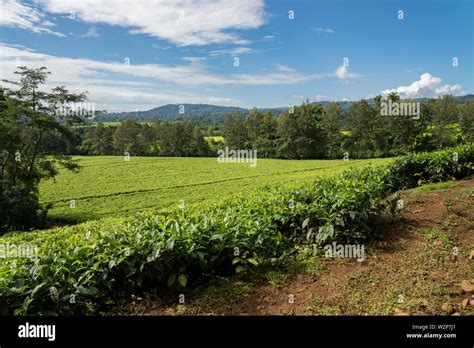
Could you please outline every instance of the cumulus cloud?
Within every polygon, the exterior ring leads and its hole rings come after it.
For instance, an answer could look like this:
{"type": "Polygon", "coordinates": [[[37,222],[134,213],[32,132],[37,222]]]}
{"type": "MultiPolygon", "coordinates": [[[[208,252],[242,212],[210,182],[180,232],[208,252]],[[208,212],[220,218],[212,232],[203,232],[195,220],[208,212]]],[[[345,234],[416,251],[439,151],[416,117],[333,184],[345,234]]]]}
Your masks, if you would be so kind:
{"type": "Polygon", "coordinates": [[[457,84],[453,85],[445,85],[441,87],[435,89],[435,93],[438,95],[453,94],[458,91],[461,90],[461,85],[457,84]]]}
{"type": "Polygon", "coordinates": [[[16,0],[4,0],[1,5],[0,26],[13,27],[28,30],[35,33],[54,35],[60,37],[64,37],[65,35],[47,28],[55,26],[51,21],[44,19],[45,15],[39,10],[31,6],[25,5],[16,0]]]}
{"type": "Polygon", "coordinates": [[[145,34],[167,40],[180,46],[197,45],[203,45],[215,43],[224,43],[245,44],[249,42],[241,37],[234,30],[257,29],[266,22],[264,0],[136,0],[132,1],[114,0],[105,1],[89,0],[74,1],[36,0],[37,3],[42,5],[48,12],[60,14],[74,14],[75,19],[90,23],[101,23],[128,28],[132,34],[145,34]]]}
{"type": "Polygon", "coordinates": [[[334,75],[341,80],[345,81],[357,78],[362,76],[362,75],[355,73],[353,73],[349,72],[346,66],[342,65],[335,70],[334,75]]]}
{"type": "Polygon", "coordinates": [[[459,84],[451,85],[447,84],[442,86],[440,86],[442,79],[438,77],[433,76],[428,73],[424,73],[420,76],[419,80],[415,81],[409,85],[404,86],[400,86],[396,88],[390,89],[385,90],[380,93],[383,95],[387,95],[394,92],[401,96],[403,98],[412,98],[429,97],[433,97],[446,94],[452,94],[462,89],[459,84]]]}

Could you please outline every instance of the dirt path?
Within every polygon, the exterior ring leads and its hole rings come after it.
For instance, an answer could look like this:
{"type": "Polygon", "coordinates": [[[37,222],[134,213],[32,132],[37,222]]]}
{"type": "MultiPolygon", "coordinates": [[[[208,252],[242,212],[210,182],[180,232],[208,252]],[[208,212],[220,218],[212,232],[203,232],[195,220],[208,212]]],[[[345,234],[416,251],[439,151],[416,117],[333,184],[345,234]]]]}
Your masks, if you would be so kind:
{"type": "Polygon", "coordinates": [[[185,303],[179,303],[179,299],[160,300],[151,296],[146,299],[138,299],[119,312],[123,314],[154,315],[393,315],[474,315],[474,293],[466,281],[474,284],[474,179],[462,181],[431,185],[408,191],[401,195],[404,207],[400,219],[382,222],[378,226],[379,240],[365,247],[365,260],[361,262],[346,258],[327,258],[323,256],[302,257],[297,266],[282,270],[268,272],[263,276],[240,276],[230,280],[221,279],[185,295],[185,303]]]}

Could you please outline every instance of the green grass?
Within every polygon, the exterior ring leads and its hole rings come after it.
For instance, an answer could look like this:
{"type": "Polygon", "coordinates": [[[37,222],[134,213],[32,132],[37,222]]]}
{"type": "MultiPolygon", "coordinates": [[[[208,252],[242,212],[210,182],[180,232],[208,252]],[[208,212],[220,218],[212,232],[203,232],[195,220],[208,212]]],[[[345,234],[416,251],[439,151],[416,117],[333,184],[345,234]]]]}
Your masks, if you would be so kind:
{"type": "Polygon", "coordinates": [[[447,233],[443,231],[437,229],[425,227],[423,227],[418,230],[425,236],[425,238],[429,241],[442,241],[445,245],[449,245],[453,244],[452,240],[451,239],[447,233]]]}
{"type": "Polygon", "coordinates": [[[455,182],[451,181],[446,181],[448,182],[433,183],[422,185],[412,190],[415,191],[420,191],[424,192],[431,191],[441,190],[449,188],[452,188],[455,184],[455,182]]]}
{"type": "Polygon", "coordinates": [[[78,173],[61,170],[57,178],[41,182],[40,199],[43,203],[51,203],[50,216],[58,220],[73,221],[82,221],[110,216],[121,216],[144,210],[178,205],[182,199],[185,205],[210,201],[244,191],[252,191],[257,188],[267,185],[271,186],[303,182],[314,178],[333,175],[351,167],[360,167],[370,164],[382,164],[391,161],[390,159],[359,160],[347,162],[340,160],[287,160],[259,159],[256,168],[244,163],[218,164],[216,158],[176,158],[132,157],[129,162],[120,156],[98,156],[94,157],[76,157],[83,169],[78,173]],[[75,201],[75,208],[70,208],[71,199],[75,201]]]}

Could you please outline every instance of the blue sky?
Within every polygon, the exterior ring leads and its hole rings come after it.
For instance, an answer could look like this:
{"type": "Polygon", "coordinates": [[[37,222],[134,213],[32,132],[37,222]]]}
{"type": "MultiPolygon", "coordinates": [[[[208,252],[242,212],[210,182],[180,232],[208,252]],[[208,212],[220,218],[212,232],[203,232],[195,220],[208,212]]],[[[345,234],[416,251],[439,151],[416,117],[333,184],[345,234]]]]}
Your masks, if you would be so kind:
{"type": "Polygon", "coordinates": [[[3,0],[0,22],[1,78],[14,78],[15,65],[46,66],[52,73],[50,80],[51,85],[63,84],[73,91],[87,90],[97,108],[112,111],[146,109],[169,103],[203,103],[249,107],[273,107],[299,103],[303,100],[353,100],[396,91],[404,97],[435,97],[448,93],[456,95],[474,93],[473,70],[473,2],[468,0],[371,0],[326,0],[267,1],[249,0],[179,0],[175,1],[155,0],[126,1],[122,0],[37,0],[33,1],[3,0]]]}

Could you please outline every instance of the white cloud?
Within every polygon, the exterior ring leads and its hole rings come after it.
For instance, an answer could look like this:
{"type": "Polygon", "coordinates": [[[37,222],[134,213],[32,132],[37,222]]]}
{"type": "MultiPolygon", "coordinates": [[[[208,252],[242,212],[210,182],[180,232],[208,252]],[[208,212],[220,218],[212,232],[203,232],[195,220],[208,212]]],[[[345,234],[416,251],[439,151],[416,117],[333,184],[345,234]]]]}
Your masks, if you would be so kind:
{"type": "Polygon", "coordinates": [[[348,80],[357,78],[362,76],[362,75],[355,73],[353,73],[349,72],[346,66],[342,65],[335,70],[334,75],[341,80],[346,81],[348,80]]]}
{"type": "Polygon", "coordinates": [[[316,102],[327,101],[328,99],[328,97],[321,95],[316,95],[314,99],[316,102]]]}
{"type": "MultiPolygon", "coordinates": [[[[91,102],[96,103],[96,109],[106,109],[110,111],[126,111],[138,108],[143,109],[149,109],[166,103],[217,103],[227,105],[238,105],[242,102],[235,99],[203,94],[178,91],[163,86],[155,80],[145,79],[147,66],[137,67],[136,72],[133,65],[128,67],[121,63],[102,62],[84,59],[73,59],[42,54],[29,49],[6,46],[0,44],[0,67],[0,79],[17,80],[18,76],[14,75],[16,59],[20,59],[20,65],[25,65],[29,67],[35,67],[46,66],[51,73],[47,86],[65,85],[70,90],[77,93],[87,91],[91,102]],[[136,80],[129,80],[134,77],[144,77],[136,80]],[[117,74],[115,78],[110,77],[117,74]]],[[[192,70],[188,65],[181,68],[169,68],[167,79],[173,76],[177,77],[187,74],[188,69],[192,70]]],[[[167,72],[164,67],[155,71],[155,75],[160,71],[167,72]]]]}
{"type": "Polygon", "coordinates": [[[24,29],[37,33],[51,34],[60,37],[64,37],[65,35],[61,33],[53,31],[45,27],[53,27],[55,24],[48,20],[42,20],[46,16],[37,9],[23,4],[16,0],[3,0],[1,5],[0,26],[4,26],[24,29]]]}
{"type": "Polygon", "coordinates": [[[399,95],[404,98],[432,97],[445,94],[451,94],[461,89],[461,86],[457,84],[453,85],[447,84],[443,86],[440,86],[442,79],[438,77],[435,77],[428,73],[423,73],[418,80],[406,86],[400,86],[396,88],[390,89],[385,90],[380,93],[383,95],[387,95],[393,92],[397,93],[399,95]]]}
{"type": "Polygon", "coordinates": [[[283,72],[294,72],[295,70],[287,66],[280,64],[276,64],[277,70],[283,72]]]}
{"type": "Polygon", "coordinates": [[[272,41],[276,39],[276,36],[272,35],[265,35],[267,36],[263,36],[262,39],[264,41],[272,41]]]}
{"type": "Polygon", "coordinates": [[[211,96],[162,90],[171,86],[184,86],[188,88],[203,86],[199,90],[206,94],[205,88],[224,86],[244,86],[292,84],[332,77],[333,73],[303,74],[283,65],[278,65],[275,71],[253,74],[218,74],[210,70],[205,63],[205,59],[198,57],[184,57],[185,64],[177,65],[148,64],[134,65],[133,60],[129,66],[125,65],[122,60],[115,62],[106,62],[87,59],[75,59],[44,54],[24,47],[0,44],[0,64],[3,68],[0,72],[0,79],[17,80],[14,74],[17,58],[21,65],[32,67],[46,66],[51,73],[50,80],[50,85],[64,85],[76,92],[87,90],[100,108],[107,108],[123,104],[123,109],[131,109],[138,106],[142,108],[151,107],[161,103],[217,103],[215,102],[237,105],[237,101],[229,98],[213,95],[211,96]]]}
{"type": "Polygon", "coordinates": [[[113,74],[121,74],[129,78],[131,77],[164,82],[183,86],[214,85],[218,86],[233,85],[247,86],[285,84],[295,84],[307,81],[318,80],[334,76],[332,73],[303,74],[283,65],[278,65],[276,70],[263,73],[251,73],[219,74],[212,71],[205,64],[205,58],[199,57],[186,57],[182,58],[189,64],[177,65],[149,64],[134,65],[132,59],[129,65],[124,65],[123,61],[113,62],[105,62],[86,59],[76,59],[54,56],[35,52],[31,50],[18,48],[0,44],[0,49],[2,50],[1,61],[4,67],[3,71],[12,73],[15,68],[15,58],[21,58],[22,65],[35,66],[45,66],[52,71],[53,76],[58,76],[57,81],[68,85],[75,83],[78,78],[84,79],[113,74]]]}
{"type": "MultiPolygon", "coordinates": [[[[106,105],[101,107],[109,107],[117,104],[130,105],[129,109],[134,107],[155,106],[159,103],[190,102],[210,103],[219,101],[226,103],[233,99],[214,95],[210,96],[199,94],[211,92],[205,88],[214,88],[218,91],[222,91],[217,87],[226,86],[256,86],[298,84],[304,82],[336,77],[335,72],[310,74],[301,73],[290,67],[278,64],[273,71],[258,73],[243,73],[221,74],[217,73],[211,68],[207,66],[205,58],[199,57],[184,57],[182,64],[173,65],[155,64],[133,64],[133,57],[129,65],[125,65],[122,59],[107,62],[88,59],[69,58],[40,53],[25,47],[0,44],[0,64],[2,68],[0,72],[0,79],[17,80],[14,74],[17,58],[21,65],[32,67],[46,66],[51,73],[50,81],[52,85],[64,85],[76,92],[85,90],[89,91],[95,102],[106,105]],[[170,86],[179,86],[194,90],[197,94],[169,91],[170,86]]],[[[348,78],[352,74],[345,72],[340,78],[348,78]]]]}
{"type": "Polygon", "coordinates": [[[96,27],[95,26],[91,26],[93,27],[90,27],[86,33],[86,34],[82,35],[85,37],[99,37],[100,35],[96,27]]]}
{"type": "Polygon", "coordinates": [[[74,13],[76,19],[89,23],[101,23],[128,28],[132,34],[144,34],[165,39],[180,46],[195,45],[204,45],[214,43],[227,43],[244,44],[249,43],[234,32],[235,30],[254,29],[258,28],[265,23],[264,0],[136,0],[132,1],[112,0],[107,1],[87,0],[75,1],[35,0],[48,11],[54,13],[74,13]]]}
{"type": "Polygon", "coordinates": [[[334,32],[336,31],[330,28],[328,28],[314,27],[316,28],[311,28],[315,31],[319,33],[330,34],[336,33],[334,32]]]}
{"type": "Polygon", "coordinates": [[[311,102],[317,102],[326,101],[329,99],[325,96],[321,95],[311,96],[297,95],[293,95],[292,98],[297,100],[304,101],[308,100],[311,102]]]}
{"type": "Polygon", "coordinates": [[[167,50],[173,47],[169,46],[165,46],[158,44],[154,43],[153,45],[152,43],[152,47],[156,49],[167,50]]]}
{"type": "Polygon", "coordinates": [[[453,85],[445,85],[441,87],[435,89],[435,93],[439,95],[452,94],[460,90],[461,90],[461,85],[457,84],[453,85]]]}
{"type": "Polygon", "coordinates": [[[222,56],[227,56],[225,55],[232,56],[236,56],[246,54],[253,53],[256,51],[252,49],[247,47],[236,47],[236,48],[221,50],[216,50],[209,52],[209,56],[213,57],[222,56]]]}

